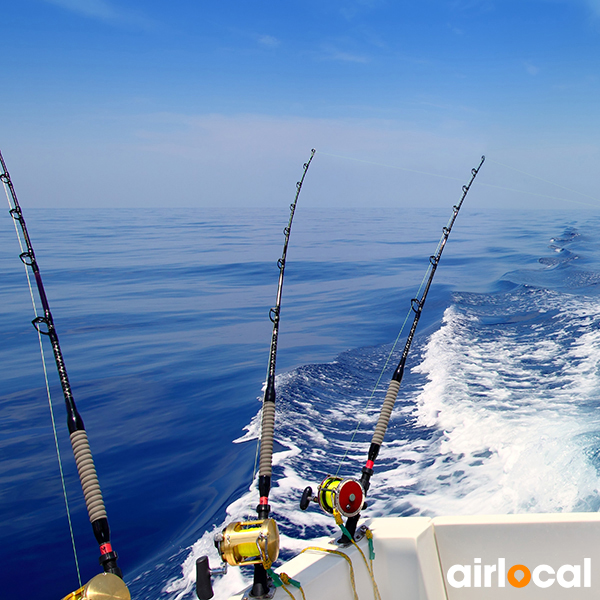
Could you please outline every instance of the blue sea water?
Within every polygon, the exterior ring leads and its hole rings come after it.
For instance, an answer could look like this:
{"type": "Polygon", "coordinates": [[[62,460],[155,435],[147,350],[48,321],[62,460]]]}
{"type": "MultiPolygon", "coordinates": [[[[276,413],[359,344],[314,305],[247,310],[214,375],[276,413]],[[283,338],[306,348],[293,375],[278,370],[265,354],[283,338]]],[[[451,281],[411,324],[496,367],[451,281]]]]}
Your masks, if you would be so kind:
{"type": "MultiPolygon", "coordinates": [[[[193,561],[207,552],[214,567],[217,561],[211,538],[228,520],[252,517],[258,496],[253,480],[258,416],[271,332],[268,310],[274,303],[287,206],[274,209],[32,210],[23,208],[42,274],[77,404],[86,425],[120,562],[134,598],[180,600],[193,597],[193,561]]],[[[448,242],[426,304],[370,493],[369,516],[599,510],[600,379],[599,216],[585,211],[480,211],[467,200],[448,242]]],[[[329,517],[315,509],[298,511],[301,490],[339,468],[343,475],[359,475],[385,390],[405,341],[406,327],[386,367],[386,361],[450,213],[453,200],[443,209],[303,209],[301,198],[293,227],[286,270],[278,357],[276,447],[271,505],[282,532],[284,558],[292,555],[298,538],[323,537],[335,529],[329,517]],[[382,383],[368,403],[382,368],[382,383]],[[359,433],[350,443],[359,418],[359,433]]],[[[3,598],[35,597],[60,598],[78,587],[48,407],[31,302],[12,221],[7,212],[0,220],[0,525],[3,598]]],[[[98,552],[83,502],[67,436],[64,404],[49,347],[45,350],[82,580],[98,573],[98,552]]],[[[214,585],[218,599],[242,586],[250,574],[233,569],[214,585]]]]}

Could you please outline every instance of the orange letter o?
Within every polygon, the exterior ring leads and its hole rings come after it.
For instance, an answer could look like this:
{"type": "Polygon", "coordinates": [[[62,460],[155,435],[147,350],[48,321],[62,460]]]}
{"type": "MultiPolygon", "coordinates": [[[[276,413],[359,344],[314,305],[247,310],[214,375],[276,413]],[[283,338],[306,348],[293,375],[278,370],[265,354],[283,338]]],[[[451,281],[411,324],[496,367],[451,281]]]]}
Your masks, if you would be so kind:
{"type": "Polygon", "coordinates": [[[525,587],[529,583],[531,579],[531,575],[530,571],[526,566],[522,565],[513,565],[509,570],[507,576],[508,581],[513,587],[520,588],[525,587]],[[521,580],[519,580],[514,576],[517,571],[523,572],[523,576],[521,580]]]}

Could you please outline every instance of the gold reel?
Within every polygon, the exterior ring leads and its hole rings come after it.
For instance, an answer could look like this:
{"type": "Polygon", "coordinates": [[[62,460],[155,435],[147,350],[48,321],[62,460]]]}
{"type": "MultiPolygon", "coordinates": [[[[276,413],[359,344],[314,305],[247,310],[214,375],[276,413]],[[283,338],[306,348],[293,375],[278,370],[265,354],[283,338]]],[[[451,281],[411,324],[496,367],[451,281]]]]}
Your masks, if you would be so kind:
{"type": "Polygon", "coordinates": [[[232,566],[236,566],[252,564],[262,564],[266,570],[276,561],[279,553],[279,533],[277,525],[274,519],[266,519],[262,520],[230,523],[214,540],[222,559],[232,566]]]}
{"type": "Polygon", "coordinates": [[[364,501],[364,492],[360,483],[354,479],[348,478],[344,479],[334,476],[328,476],[323,481],[318,488],[317,499],[319,504],[324,511],[332,515],[336,509],[341,515],[347,518],[355,516],[361,511],[364,501]]]}
{"type": "Polygon", "coordinates": [[[131,600],[130,592],[122,579],[116,575],[109,573],[101,573],[92,578],[86,585],[66,596],[63,600],[131,600]]]}

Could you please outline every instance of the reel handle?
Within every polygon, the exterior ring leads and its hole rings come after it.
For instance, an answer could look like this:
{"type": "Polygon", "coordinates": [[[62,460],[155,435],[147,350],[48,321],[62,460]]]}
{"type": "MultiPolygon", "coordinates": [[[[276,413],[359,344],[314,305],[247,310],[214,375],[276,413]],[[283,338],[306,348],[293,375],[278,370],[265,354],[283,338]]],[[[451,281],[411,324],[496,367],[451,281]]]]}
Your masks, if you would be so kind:
{"type": "Polygon", "coordinates": [[[313,496],[313,492],[312,487],[309,486],[304,489],[300,502],[300,509],[303,511],[307,509],[311,501],[317,502],[319,500],[313,496]]]}
{"type": "Polygon", "coordinates": [[[227,567],[226,563],[220,568],[210,570],[209,565],[208,556],[202,556],[196,560],[196,594],[199,600],[210,600],[214,595],[211,578],[212,575],[224,575],[227,571],[227,567]]]}

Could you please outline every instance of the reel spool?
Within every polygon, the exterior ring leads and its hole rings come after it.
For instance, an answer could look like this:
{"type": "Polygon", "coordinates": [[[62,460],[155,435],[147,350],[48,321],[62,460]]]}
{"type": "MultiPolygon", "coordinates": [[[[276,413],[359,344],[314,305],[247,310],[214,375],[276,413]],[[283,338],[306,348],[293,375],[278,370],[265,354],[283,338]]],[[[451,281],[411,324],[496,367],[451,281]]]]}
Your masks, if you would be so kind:
{"type": "Polygon", "coordinates": [[[86,585],[66,596],[63,600],[130,600],[131,598],[129,590],[123,580],[118,576],[111,573],[101,573],[92,578],[86,585]]]}
{"type": "Polygon", "coordinates": [[[313,497],[312,487],[307,487],[304,491],[300,504],[301,509],[305,511],[311,501],[317,502],[326,513],[332,514],[336,511],[346,518],[356,516],[362,510],[364,502],[364,491],[361,485],[357,480],[349,478],[343,478],[335,476],[327,476],[320,485],[317,491],[317,496],[313,497]]]}
{"type": "Polygon", "coordinates": [[[335,509],[343,516],[347,518],[355,516],[361,511],[364,500],[364,492],[362,487],[358,481],[350,478],[342,479],[341,477],[327,476],[320,485],[317,492],[318,503],[326,513],[333,514],[335,509]]]}
{"type": "Polygon", "coordinates": [[[220,554],[222,560],[233,566],[256,564],[262,564],[265,569],[269,569],[278,556],[279,552],[279,533],[277,525],[274,519],[265,519],[263,520],[231,523],[219,534],[215,538],[215,544],[220,554]]]}

